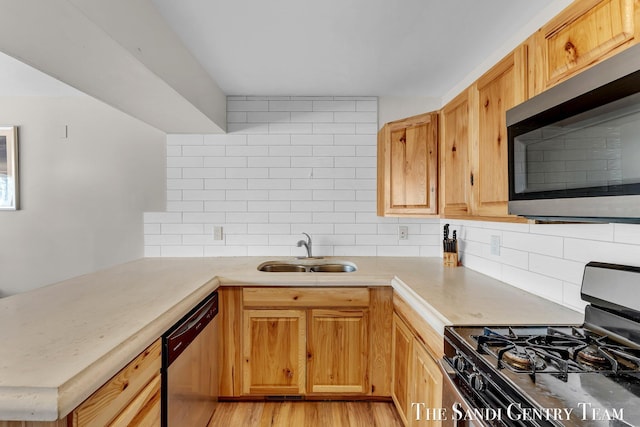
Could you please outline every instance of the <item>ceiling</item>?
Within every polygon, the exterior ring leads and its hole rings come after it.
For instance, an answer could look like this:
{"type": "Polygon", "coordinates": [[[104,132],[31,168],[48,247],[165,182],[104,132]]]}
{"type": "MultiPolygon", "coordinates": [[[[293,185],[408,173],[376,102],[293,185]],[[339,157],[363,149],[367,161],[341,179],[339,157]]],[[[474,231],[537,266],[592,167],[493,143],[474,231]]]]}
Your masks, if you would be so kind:
{"type": "Polygon", "coordinates": [[[485,63],[494,63],[570,2],[554,0],[323,0],[319,1],[297,0],[151,0],[186,46],[227,95],[364,95],[442,98],[457,85],[485,63]],[[491,58],[503,49],[500,57],[491,58]]]}

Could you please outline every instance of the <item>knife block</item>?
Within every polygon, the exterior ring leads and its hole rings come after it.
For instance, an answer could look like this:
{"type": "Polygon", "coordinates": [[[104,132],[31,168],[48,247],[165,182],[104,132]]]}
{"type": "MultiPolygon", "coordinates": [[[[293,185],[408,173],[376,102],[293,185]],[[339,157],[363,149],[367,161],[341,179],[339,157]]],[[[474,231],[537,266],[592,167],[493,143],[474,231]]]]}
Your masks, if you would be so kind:
{"type": "Polygon", "coordinates": [[[456,252],[444,252],[443,255],[443,262],[445,267],[457,267],[458,265],[458,253],[456,252]]]}

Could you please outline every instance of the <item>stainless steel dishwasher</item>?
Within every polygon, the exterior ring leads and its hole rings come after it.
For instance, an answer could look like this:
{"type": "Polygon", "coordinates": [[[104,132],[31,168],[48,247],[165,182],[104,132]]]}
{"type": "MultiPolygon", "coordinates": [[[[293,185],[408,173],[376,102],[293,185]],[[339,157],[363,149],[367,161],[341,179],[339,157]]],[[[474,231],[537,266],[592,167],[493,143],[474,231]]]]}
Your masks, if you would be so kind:
{"type": "Polygon", "coordinates": [[[217,333],[218,293],[215,291],[163,335],[162,384],[162,427],[206,427],[217,405],[218,387],[217,362],[217,333]]]}

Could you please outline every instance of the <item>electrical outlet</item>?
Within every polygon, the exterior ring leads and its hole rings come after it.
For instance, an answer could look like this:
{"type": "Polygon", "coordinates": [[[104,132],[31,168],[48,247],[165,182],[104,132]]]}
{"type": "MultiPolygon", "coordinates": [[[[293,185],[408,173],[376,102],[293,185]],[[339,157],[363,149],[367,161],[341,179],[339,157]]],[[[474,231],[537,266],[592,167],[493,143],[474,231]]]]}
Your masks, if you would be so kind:
{"type": "Polygon", "coordinates": [[[408,238],[408,226],[399,226],[398,229],[398,239],[401,240],[407,240],[408,238]]]}
{"type": "Polygon", "coordinates": [[[498,235],[491,235],[490,240],[490,251],[491,255],[499,256],[500,254],[500,236],[498,235]]]}
{"type": "Polygon", "coordinates": [[[214,240],[223,240],[223,230],[222,226],[214,226],[213,228],[213,232],[214,240]]]}

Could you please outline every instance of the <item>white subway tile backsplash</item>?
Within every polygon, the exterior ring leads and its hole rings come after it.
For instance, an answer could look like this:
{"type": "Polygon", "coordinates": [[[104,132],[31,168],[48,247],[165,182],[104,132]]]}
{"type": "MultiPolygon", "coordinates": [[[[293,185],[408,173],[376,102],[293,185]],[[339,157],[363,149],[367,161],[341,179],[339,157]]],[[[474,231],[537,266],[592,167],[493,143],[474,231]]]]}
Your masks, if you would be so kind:
{"type": "Polygon", "coordinates": [[[229,145],[247,145],[248,135],[236,134],[238,135],[224,134],[214,134],[210,135],[204,135],[204,145],[220,145],[224,146],[229,145]]]}
{"type": "Polygon", "coordinates": [[[248,135],[248,139],[247,141],[248,145],[259,145],[276,146],[291,145],[291,135],[285,135],[248,135]]]}
{"type": "MultiPolygon", "coordinates": [[[[291,161],[289,157],[249,157],[247,167],[252,168],[264,167],[275,168],[289,168],[291,165],[291,161]]],[[[277,178],[277,176],[271,176],[270,172],[270,178],[277,178]]]]}
{"type": "Polygon", "coordinates": [[[204,165],[204,161],[202,157],[167,157],[167,168],[180,168],[197,167],[201,167],[204,165]]]}
{"type": "Polygon", "coordinates": [[[316,189],[332,189],[334,186],[334,180],[330,179],[321,179],[316,177],[309,179],[299,179],[291,181],[291,189],[309,189],[307,190],[316,189]]]}
{"type": "Polygon", "coordinates": [[[376,137],[375,135],[335,135],[335,145],[347,145],[366,146],[370,147],[377,148],[376,137]]]}
{"type": "Polygon", "coordinates": [[[267,192],[260,190],[226,190],[225,195],[225,200],[230,201],[236,200],[243,201],[268,200],[269,196],[267,192]]]}
{"type": "Polygon", "coordinates": [[[225,200],[225,190],[182,190],[182,200],[186,201],[203,200],[201,201],[210,200],[225,200]]]}
{"type": "Polygon", "coordinates": [[[204,210],[207,212],[240,212],[247,211],[248,202],[243,200],[244,201],[211,201],[205,202],[204,210]]]}
{"type": "Polygon", "coordinates": [[[247,234],[265,234],[269,235],[276,234],[291,234],[291,224],[248,224],[247,234]]]}
{"type": "Polygon", "coordinates": [[[310,123],[330,123],[334,121],[334,112],[292,112],[290,118],[291,122],[310,123]]]}
{"type": "Polygon", "coordinates": [[[204,246],[204,257],[218,257],[241,256],[247,256],[247,246],[234,246],[227,245],[223,246],[204,246]]]}
{"type": "Polygon", "coordinates": [[[334,113],[334,121],[337,123],[370,123],[377,124],[377,111],[372,112],[338,112],[334,113]]]}
{"type": "Polygon", "coordinates": [[[203,234],[204,229],[202,224],[161,224],[161,232],[163,235],[170,234],[180,235],[189,234],[203,234]]]}
{"type": "Polygon", "coordinates": [[[198,189],[204,189],[204,181],[201,179],[167,179],[167,190],[177,190],[198,189]]]}
{"type": "Polygon", "coordinates": [[[336,201],[341,200],[355,200],[355,192],[352,190],[313,190],[312,195],[313,200],[332,200],[336,201]]]}
{"type": "Polygon", "coordinates": [[[555,236],[546,236],[528,233],[511,232],[507,231],[502,233],[501,245],[510,248],[523,250],[536,253],[559,257],[563,257],[563,239],[555,236]]]}
{"type": "Polygon", "coordinates": [[[295,100],[273,100],[269,101],[269,111],[299,112],[300,111],[312,111],[312,100],[303,100],[297,99],[295,100]]]}
{"type": "Polygon", "coordinates": [[[272,212],[291,212],[291,201],[251,201],[251,199],[248,203],[248,212],[262,212],[266,211],[271,213],[272,212]]]}
{"type": "Polygon", "coordinates": [[[316,168],[318,167],[329,168],[333,167],[334,163],[334,156],[323,156],[325,157],[317,156],[312,156],[308,157],[291,157],[291,164],[296,167],[312,167],[316,168]]]}
{"type": "Polygon", "coordinates": [[[287,168],[277,168],[271,167],[269,173],[270,178],[289,178],[293,179],[306,178],[310,178],[312,174],[312,168],[308,167],[308,168],[297,167],[287,168]]]}
{"type": "Polygon", "coordinates": [[[306,223],[311,222],[312,218],[312,214],[309,212],[269,212],[269,223],[277,224],[280,223],[288,224],[301,223],[306,223]]]}
{"type": "Polygon", "coordinates": [[[182,156],[182,146],[170,146],[168,145],[166,149],[166,153],[167,157],[178,157],[182,156]]]}
{"type": "Polygon", "coordinates": [[[362,134],[371,135],[375,136],[377,134],[378,128],[377,124],[371,123],[357,123],[356,126],[356,134],[362,134]]]}
{"type": "Polygon", "coordinates": [[[182,178],[182,168],[174,168],[168,167],[170,168],[166,168],[166,178],[169,179],[177,179],[182,178]]]}
{"type": "Polygon", "coordinates": [[[291,121],[291,114],[288,112],[248,112],[247,115],[247,123],[285,123],[291,121]]]}
{"type": "Polygon", "coordinates": [[[216,213],[194,212],[187,212],[183,214],[183,223],[186,224],[192,223],[201,224],[205,224],[209,223],[214,224],[219,224],[224,222],[225,218],[224,213],[216,213]]]}
{"type": "Polygon", "coordinates": [[[246,123],[247,121],[247,112],[228,112],[226,117],[228,123],[246,123]]]}
{"type": "Polygon", "coordinates": [[[201,246],[191,246],[183,245],[177,246],[161,246],[160,256],[165,257],[204,257],[204,248],[201,246]]]}
{"type": "Polygon", "coordinates": [[[204,145],[202,146],[182,146],[182,156],[187,157],[191,156],[194,157],[225,156],[225,147],[221,146],[204,145]]]}
{"type": "Polygon", "coordinates": [[[241,134],[246,137],[246,135],[257,134],[263,134],[268,133],[269,127],[267,123],[227,123],[227,133],[233,136],[241,134]]]}
{"type": "MultiPolygon", "coordinates": [[[[259,187],[250,187],[248,183],[254,180],[242,179],[204,179],[205,189],[223,189],[227,190],[244,189],[251,188],[255,189],[259,187]]],[[[225,171],[226,170],[222,169],[222,175],[225,176],[225,171]]],[[[212,170],[218,171],[218,169],[214,169],[212,170]]]]}
{"type": "Polygon", "coordinates": [[[166,194],[167,201],[181,201],[182,199],[182,190],[168,190],[167,189],[166,194]]]}
{"type": "Polygon", "coordinates": [[[235,112],[240,111],[240,112],[263,111],[269,111],[269,101],[264,100],[260,101],[231,100],[227,100],[227,112],[235,112]]]}
{"type": "Polygon", "coordinates": [[[246,178],[251,179],[268,178],[269,173],[269,169],[264,167],[258,168],[234,168],[230,167],[226,169],[226,178],[246,178]]]}
{"type": "Polygon", "coordinates": [[[208,174],[212,175],[211,178],[218,177],[223,177],[225,176],[223,168],[246,168],[248,163],[248,157],[241,157],[208,157],[204,158],[204,167],[208,169],[208,174]]]}
{"type": "Polygon", "coordinates": [[[183,168],[182,173],[180,178],[189,179],[212,178],[225,178],[225,170],[221,168],[216,168],[208,166],[207,158],[204,165],[209,167],[197,168],[183,168]]]}
{"type": "Polygon", "coordinates": [[[327,134],[329,135],[291,135],[291,145],[309,145],[313,146],[330,145],[334,145],[334,135],[327,134]]]}
{"type": "Polygon", "coordinates": [[[356,134],[356,123],[313,123],[312,128],[314,134],[356,134]]]}
{"type": "Polygon", "coordinates": [[[398,219],[376,217],[377,97],[306,97],[228,96],[228,133],[212,135],[168,135],[167,140],[167,213],[145,213],[145,253],[149,256],[190,256],[303,255],[304,250],[294,246],[304,231],[314,237],[314,253],[320,255],[384,255],[439,256],[441,235],[438,221],[423,219],[402,221],[409,226],[409,240],[399,242],[397,238],[398,219]],[[223,227],[223,240],[213,240],[213,226],[223,227]]]}
{"type": "Polygon", "coordinates": [[[355,156],[355,146],[314,146],[313,149],[313,156],[332,156],[336,157],[336,160],[343,156],[355,156]]]}
{"type": "Polygon", "coordinates": [[[278,179],[270,178],[268,179],[249,179],[248,183],[246,188],[255,190],[259,189],[263,190],[278,189],[284,189],[286,190],[291,189],[291,179],[278,179]]]}
{"type": "Polygon", "coordinates": [[[168,134],[167,137],[167,146],[182,145],[203,145],[204,141],[203,135],[179,134],[168,134]]]}
{"type": "Polygon", "coordinates": [[[275,123],[271,122],[273,123],[269,123],[269,133],[272,134],[312,134],[312,124],[308,123],[275,123]]]}
{"type": "Polygon", "coordinates": [[[313,156],[313,148],[310,146],[295,146],[285,145],[281,146],[275,145],[270,145],[269,148],[269,156],[287,157],[291,157],[293,162],[293,158],[301,156],[313,156]]]}
{"type": "Polygon", "coordinates": [[[378,107],[378,101],[376,100],[358,100],[360,101],[356,101],[356,111],[360,111],[375,112],[377,115],[378,107]]]}

